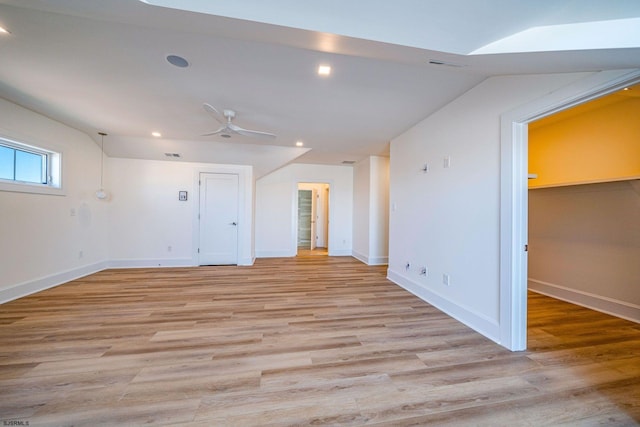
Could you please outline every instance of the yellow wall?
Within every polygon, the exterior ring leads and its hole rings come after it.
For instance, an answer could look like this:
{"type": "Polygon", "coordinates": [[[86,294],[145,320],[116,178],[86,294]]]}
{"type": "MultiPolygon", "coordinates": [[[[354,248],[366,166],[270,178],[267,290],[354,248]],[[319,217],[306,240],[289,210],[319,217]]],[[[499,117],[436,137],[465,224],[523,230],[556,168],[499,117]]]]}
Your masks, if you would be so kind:
{"type": "Polygon", "coordinates": [[[632,91],[616,93],[592,102],[530,124],[529,129],[529,174],[538,174],[538,179],[529,179],[529,188],[612,181],[636,178],[640,178],[640,97],[637,96],[640,89],[637,85],[632,91]]]}

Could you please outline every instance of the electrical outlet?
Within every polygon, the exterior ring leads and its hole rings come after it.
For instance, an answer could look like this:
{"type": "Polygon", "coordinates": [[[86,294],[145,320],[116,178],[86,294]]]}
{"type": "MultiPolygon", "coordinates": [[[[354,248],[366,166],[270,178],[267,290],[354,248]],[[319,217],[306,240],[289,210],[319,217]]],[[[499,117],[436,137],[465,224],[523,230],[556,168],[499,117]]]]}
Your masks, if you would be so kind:
{"type": "Polygon", "coordinates": [[[450,277],[447,273],[443,274],[442,279],[444,285],[449,286],[450,284],[450,277]]]}
{"type": "Polygon", "coordinates": [[[449,156],[445,156],[443,164],[444,168],[450,168],[451,166],[451,157],[449,156]]]}
{"type": "Polygon", "coordinates": [[[425,266],[421,268],[420,275],[427,277],[428,275],[428,268],[425,266]]]}
{"type": "Polygon", "coordinates": [[[80,250],[78,254],[78,258],[81,259],[82,259],[84,255],[82,250],[80,250]]]}
{"type": "Polygon", "coordinates": [[[172,251],[172,246],[170,245],[168,246],[167,247],[167,251],[170,252],[172,251]]]}

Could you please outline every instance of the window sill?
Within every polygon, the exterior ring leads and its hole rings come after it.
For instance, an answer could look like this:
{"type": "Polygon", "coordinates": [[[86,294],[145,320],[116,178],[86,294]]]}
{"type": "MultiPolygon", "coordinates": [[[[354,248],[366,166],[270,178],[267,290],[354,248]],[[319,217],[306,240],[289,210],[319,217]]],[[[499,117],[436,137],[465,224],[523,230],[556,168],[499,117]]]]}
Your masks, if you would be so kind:
{"type": "Polygon", "coordinates": [[[13,192],[25,193],[38,194],[60,196],[66,196],[66,192],[62,188],[58,187],[44,186],[16,183],[6,182],[0,182],[0,191],[13,192]]]}

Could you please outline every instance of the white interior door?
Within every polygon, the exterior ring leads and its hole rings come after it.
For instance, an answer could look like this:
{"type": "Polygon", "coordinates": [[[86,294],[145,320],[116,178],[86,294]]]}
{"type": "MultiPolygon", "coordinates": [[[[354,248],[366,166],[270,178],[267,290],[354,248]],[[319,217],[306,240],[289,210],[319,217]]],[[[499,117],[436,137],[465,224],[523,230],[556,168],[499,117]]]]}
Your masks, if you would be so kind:
{"type": "Polygon", "coordinates": [[[238,216],[239,178],[237,174],[200,173],[200,177],[199,236],[199,265],[225,265],[238,263],[238,216]]]}
{"type": "Polygon", "coordinates": [[[311,202],[311,222],[310,245],[310,249],[313,250],[317,247],[317,223],[318,217],[317,213],[318,197],[318,192],[316,188],[312,189],[311,202]]]}

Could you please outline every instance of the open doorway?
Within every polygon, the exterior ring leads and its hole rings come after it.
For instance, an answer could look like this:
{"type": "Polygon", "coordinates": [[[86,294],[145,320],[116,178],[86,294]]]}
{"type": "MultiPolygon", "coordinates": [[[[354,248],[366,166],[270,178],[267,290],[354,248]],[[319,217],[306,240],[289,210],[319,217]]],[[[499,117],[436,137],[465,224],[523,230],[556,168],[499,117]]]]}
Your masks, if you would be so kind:
{"type": "Polygon", "coordinates": [[[528,228],[528,188],[527,184],[528,168],[528,123],[613,92],[640,81],[640,71],[635,70],[631,71],[622,70],[596,73],[563,90],[550,93],[543,97],[501,115],[501,161],[500,256],[500,342],[506,347],[514,351],[527,349],[527,302],[528,228]]]}
{"type": "Polygon", "coordinates": [[[297,214],[297,255],[328,255],[329,229],[329,184],[323,183],[298,183],[297,214]]]}
{"type": "Polygon", "coordinates": [[[640,83],[611,93],[530,123],[528,129],[528,161],[530,177],[528,195],[528,290],[581,306],[638,322],[640,311],[640,295],[634,285],[640,281],[640,230],[637,226],[637,220],[640,216],[640,122],[640,83]]]}

